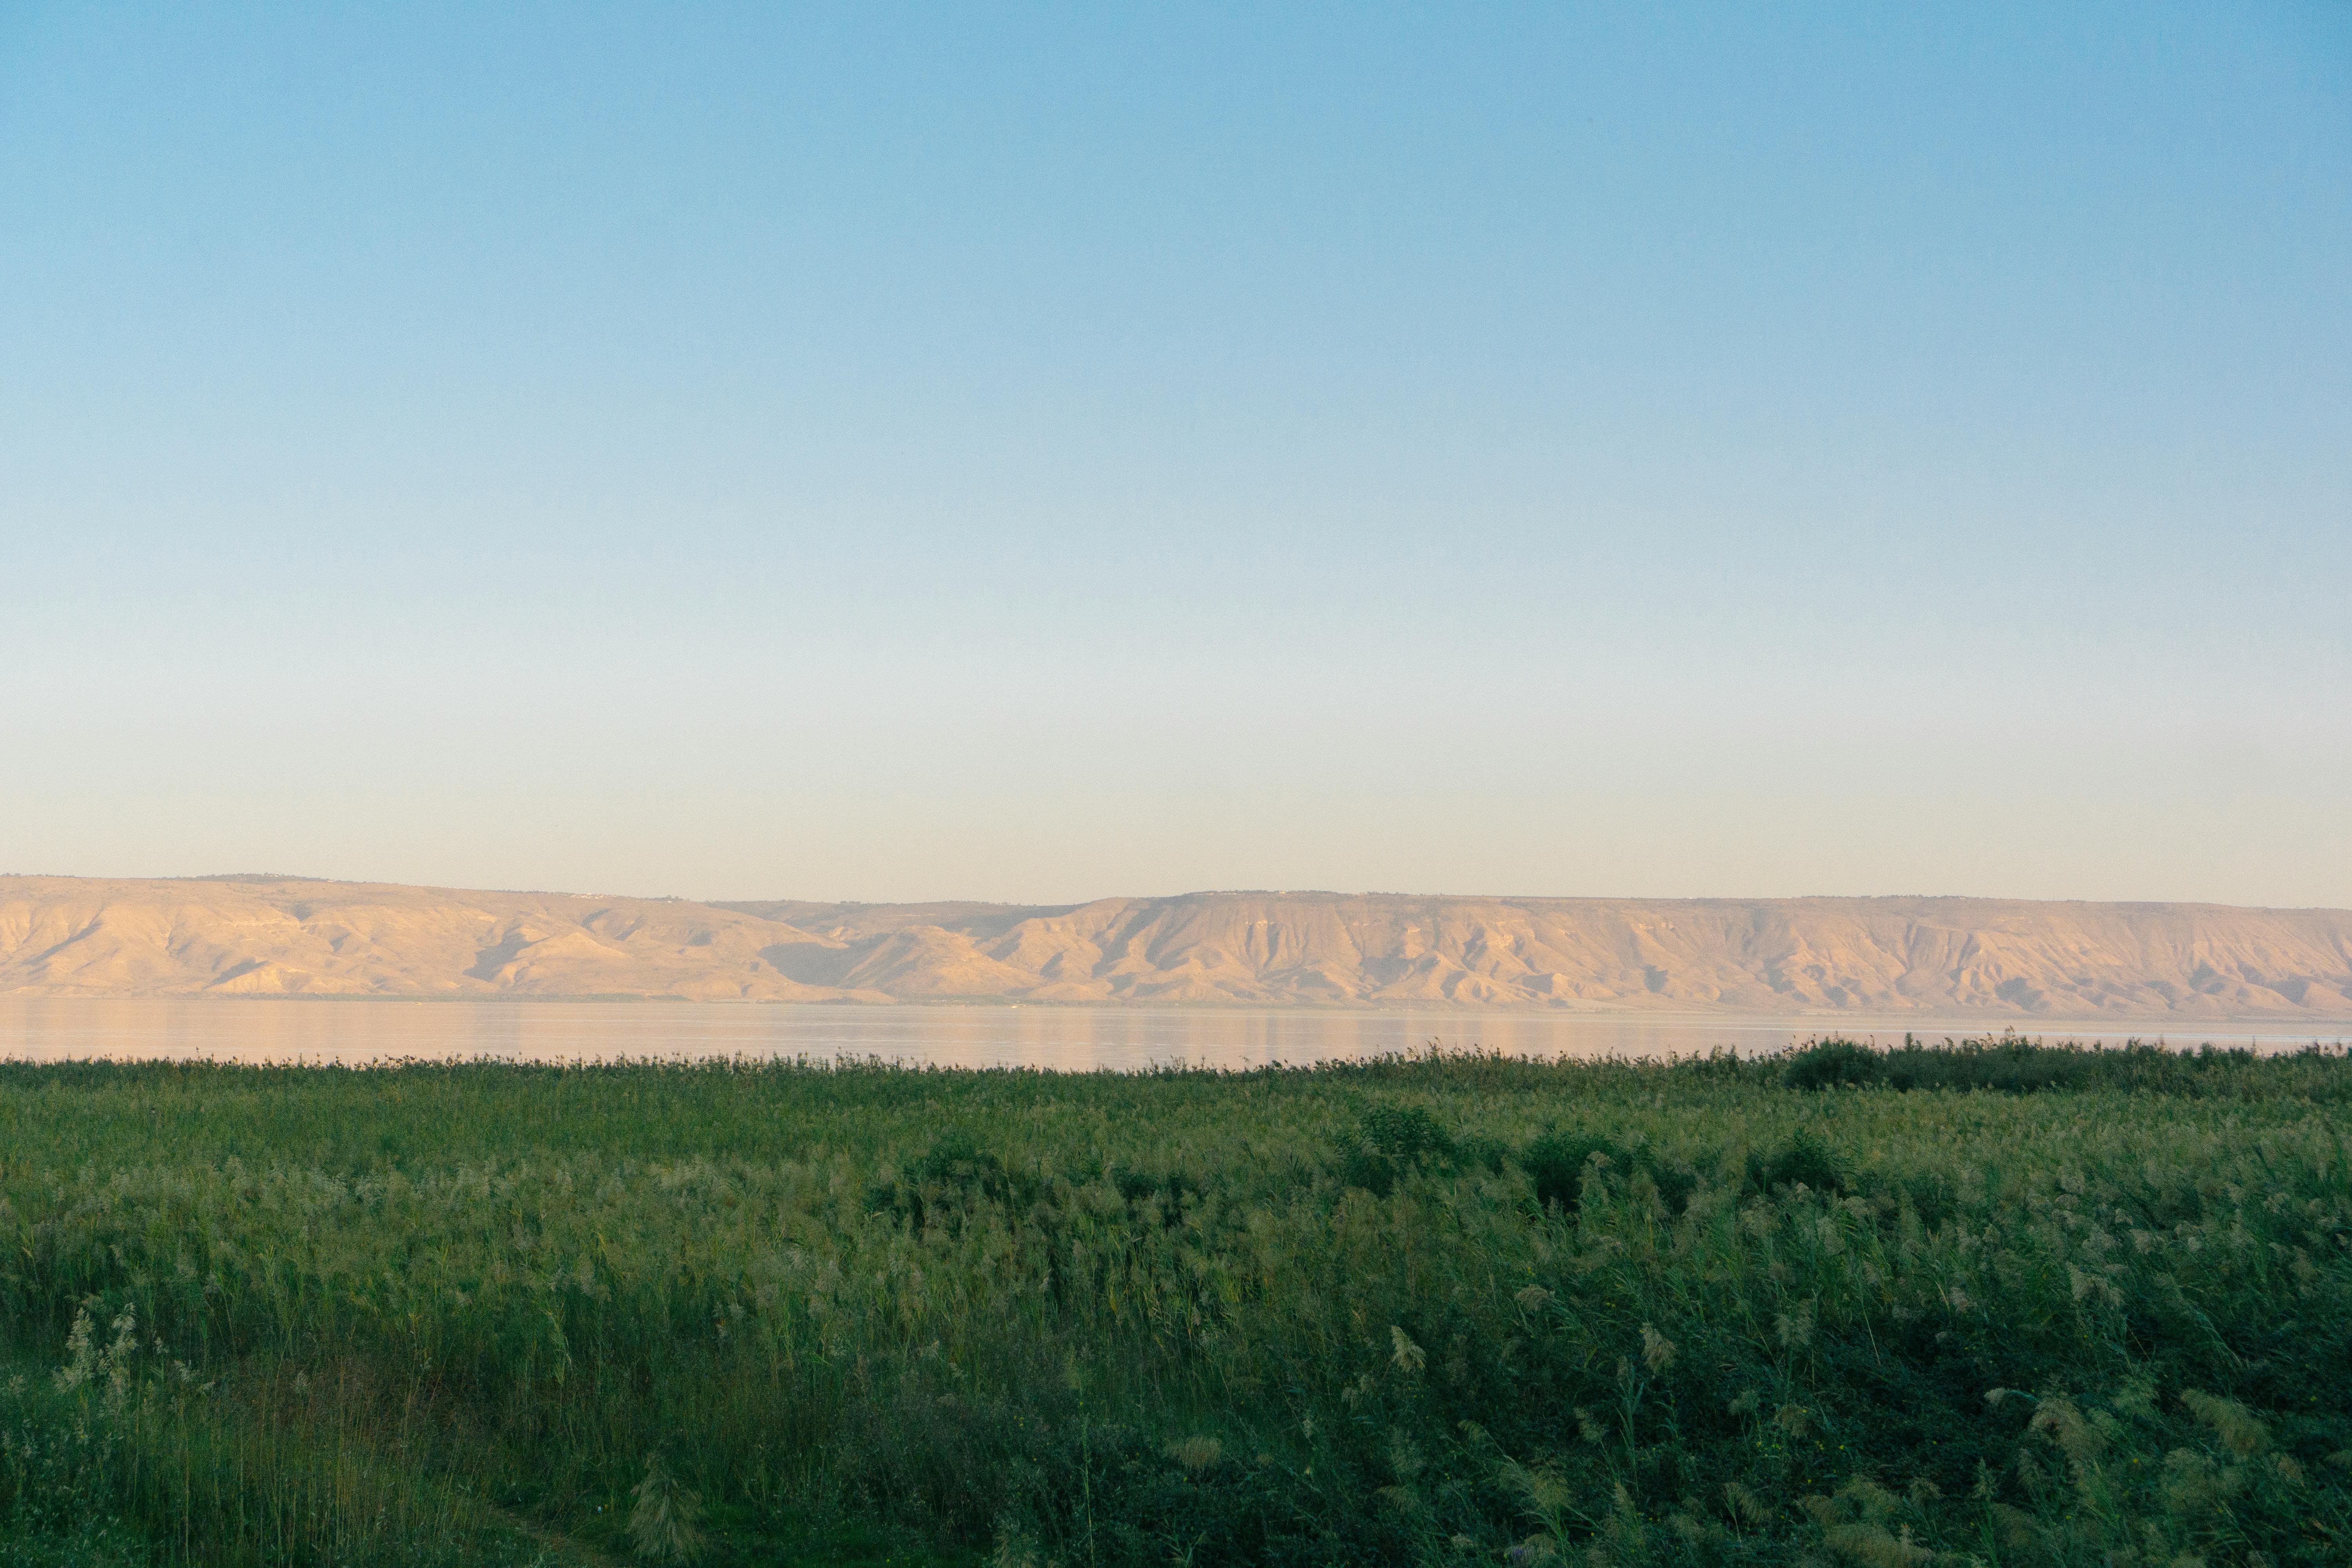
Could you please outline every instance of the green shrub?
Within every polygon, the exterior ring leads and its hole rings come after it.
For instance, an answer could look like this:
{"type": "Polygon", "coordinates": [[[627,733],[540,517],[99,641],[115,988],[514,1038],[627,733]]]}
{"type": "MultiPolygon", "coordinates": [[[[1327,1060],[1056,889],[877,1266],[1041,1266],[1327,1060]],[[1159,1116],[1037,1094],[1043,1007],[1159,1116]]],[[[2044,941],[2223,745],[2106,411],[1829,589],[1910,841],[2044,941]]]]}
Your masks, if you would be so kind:
{"type": "Polygon", "coordinates": [[[1811,1090],[1836,1087],[1876,1085],[1887,1081],[1887,1060],[1878,1052],[1848,1039],[1832,1038],[1815,1041],[1783,1058],[1785,1082],[1791,1089],[1811,1090]]]}
{"type": "Polygon", "coordinates": [[[1622,1170],[1628,1164],[1623,1152],[1609,1140],[1591,1134],[1572,1134],[1553,1131],[1529,1142],[1519,1153],[1518,1162],[1528,1176],[1538,1204],[1572,1212],[1580,1206],[1583,1181],[1594,1156],[1622,1170]]]}
{"type": "Polygon", "coordinates": [[[1538,1205],[1573,1213],[1580,1209],[1585,1180],[1597,1177],[1606,1188],[1613,1179],[1621,1184],[1637,1173],[1649,1178],[1671,1214],[1681,1215],[1698,1184],[1697,1173],[1687,1166],[1661,1159],[1655,1149],[1643,1142],[1629,1148],[1596,1134],[1562,1132],[1555,1129],[1528,1142],[1517,1155],[1517,1162],[1527,1173],[1538,1205]]]}
{"type": "MultiPolygon", "coordinates": [[[[2265,1058],[2245,1048],[2219,1048],[2210,1044],[2187,1052],[2132,1040],[2121,1047],[2053,1045],[2011,1036],[1930,1045],[1906,1036],[1901,1046],[1883,1050],[1843,1037],[1820,1038],[1766,1061],[1764,1070],[1776,1071],[1782,1085],[1796,1089],[1882,1087],[1901,1090],[1948,1089],[2020,1093],[2105,1089],[2199,1096],[2269,1095],[2298,1092],[2314,1099],[2340,1100],[2352,1093],[2352,1078],[2341,1070],[2343,1049],[2314,1046],[2294,1053],[2265,1058]]],[[[1738,1070],[1718,1057],[1683,1067],[1723,1077],[1738,1070]]]]}
{"type": "Polygon", "coordinates": [[[1769,1154],[1749,1156],[1748,1184],[1751,1190],[1769,1194],[1801,1185],[1817,1194],[1835,1194],[1846,1189],[1849,1173],[1844,1163],[1810,1132],[1800,1131],[1769,1154]]]}
{"type": "Polygon", "coordinates": [[[1424,1106],[1381,1103],[1363,1112],[1355,1135],[1345,1146],[1341,1173],[1343,1184],[1387,1197],[1402,1173],[1424,1166],[1449,1167],[1457,1160],[1456,1143],[1424,1106]]]}

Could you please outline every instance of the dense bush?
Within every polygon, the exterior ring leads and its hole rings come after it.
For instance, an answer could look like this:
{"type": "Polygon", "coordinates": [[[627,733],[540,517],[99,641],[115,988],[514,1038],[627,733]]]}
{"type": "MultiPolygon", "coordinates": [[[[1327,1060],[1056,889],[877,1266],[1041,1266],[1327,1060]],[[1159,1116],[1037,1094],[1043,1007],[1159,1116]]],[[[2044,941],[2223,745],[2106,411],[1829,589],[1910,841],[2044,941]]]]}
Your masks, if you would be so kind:
{"type": "Polygon", "coordinates": [[[1662,1163],[1653,1146],[1639,1142],[1630,1149],[1596,1133],[1563,1131],[1554,1128],[1529,1142],[1518,1154],[1516,1161],[1527,1173],[1538,1204],[1572,1213],[1580,1208],[1585,1182],[1597,1179],[1605,1192],[1612,1179],[1621,1181],[1641,1174],[1654,1185],[1672,1214],[1681,1214],[1698,1181],[1696,1173],[1685,1167],[1662,1163]]]}
{"type": "Polygon", "coordinates": [[[1360,1188],[1385,1199],[1402,1176],[1415,1171],[1457,1172],[1477,1168],[1499,1172],[1507,1156],[1504,1146],[1495,1139],[1456,1135],[1444,1128],[1427,1107],[1383,1102],[1362,1113],[1355,1135],[1342,1140],[1341,1179],[1345,1185],[1360,1188]]]}
{"type": "Polygon", "coordinates": [[[2301,1093],[2310,1098],[2341,1100],[2352,1092],[2352,1079],[2336,1067],[2340,1056],[2316,1047],[2285,1057],[2262,1058],[2250,1049],[2221,1049],[2209,1044],[2189,1052],[2134,1041],[2117,1048],[2050,1044],[2011,1037],[1928,1045],[1906,1036],[1902,1045],[1884,1051],[1838,1037],[1815,1040],[1771,1062],[1786,1087],[1803,1089],[1856,1087],[1970,1089],[2013,1093],[2102,1089],[2192,1095],[2301,1093]]]}
{"type": "Polygon", "coordinates": [[[1777,1194],[1800,1189],[1809,1193],[1833,1196],[1846,1190],[1850,1181],[1846,1162],[1806,1131],[1800,1131],[1769,1154],[1750,1154],[1748,1163],[1748,1192],[1777,1194]]]}
{"type": "Polygon", "coordinates": [[[2129,1563],[2347,1562],[2352,1529],[2352,1169],[2342,1056],[2071,1052],[1999,1042],[1658,1064],[1545,1064],[1474,1056],[1235,1074],[944,1073],[882,1068],[427,1066],[367,1072],[178,1066],[0,1068],[0,1563],[554,1563],[699,1557],[705,1563],[924,1560],[1104,1565],[1545,1563],[2129,1563]]]}
{"type": "Polygon", "coordinates": [[[1785,1064],[1784,1081],[1790,1089],[1815,1089],[1842,1086],[1882,1085],[1888,1080],[1887,1058],[1883,1054],[1849,1039],[1835,1038],[1815,1041],[1790,1054],[1785,1064]]]}

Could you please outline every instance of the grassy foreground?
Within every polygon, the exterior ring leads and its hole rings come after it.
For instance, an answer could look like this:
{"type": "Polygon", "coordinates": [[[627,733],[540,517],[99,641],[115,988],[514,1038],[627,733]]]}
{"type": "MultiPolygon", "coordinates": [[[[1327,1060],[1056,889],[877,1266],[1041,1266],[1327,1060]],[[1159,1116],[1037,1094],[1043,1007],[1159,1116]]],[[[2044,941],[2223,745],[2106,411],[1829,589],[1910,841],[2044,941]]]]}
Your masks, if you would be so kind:
{"type": "Polygon", "coordinates": [[[149,1064],[0,1068],[0,1563],[982,1563],[1013,1565],[1734,1563],[2221,1564],[2352,1560],[2352,1060],[1983,1047],[1875,1054],[1833,1043],[1772,1062],[1549,1065],[1466,1056],[1296,1070],[1123,1076],[779,1067],[273,1068],[149,1064]]]}

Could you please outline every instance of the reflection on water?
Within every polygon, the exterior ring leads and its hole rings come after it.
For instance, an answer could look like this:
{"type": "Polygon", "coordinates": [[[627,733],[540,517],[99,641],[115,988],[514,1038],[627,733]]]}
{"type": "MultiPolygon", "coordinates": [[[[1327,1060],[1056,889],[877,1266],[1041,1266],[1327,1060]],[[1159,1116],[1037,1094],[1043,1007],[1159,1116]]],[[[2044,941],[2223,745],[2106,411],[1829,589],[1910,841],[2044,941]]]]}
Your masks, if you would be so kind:
{"type": "MultiPolygon", "coordinates": [[[[1664,1057],[1728,1047],[1752,1055],[1830,1031],[1894,1043],[1907,1031],[1926,1038],[1998,1033],[2000,1024],[1913,1018],[1579,1016],[1501,1013],[986,1006],[887,1006],[484,1002],[118,1001],[0,998],[0,1057],[20,1059],[193,1058],[352,1064],[405,1058],[603,1061],[619,1058],[799,1058],[825,1062],[843,1057],[946,1066],[1130,1069],[1168,1063],[1232,1068],[1366,1057],[1441,1045],[1539,1057],[1664,1057]]],[[[2221,1024],[2036,1021],[2022,1031],[2046,1039],[2205,1041],[2271,1050],[2345,1038],[2352,1026],[2276,1023],[2221,1024]]]]}

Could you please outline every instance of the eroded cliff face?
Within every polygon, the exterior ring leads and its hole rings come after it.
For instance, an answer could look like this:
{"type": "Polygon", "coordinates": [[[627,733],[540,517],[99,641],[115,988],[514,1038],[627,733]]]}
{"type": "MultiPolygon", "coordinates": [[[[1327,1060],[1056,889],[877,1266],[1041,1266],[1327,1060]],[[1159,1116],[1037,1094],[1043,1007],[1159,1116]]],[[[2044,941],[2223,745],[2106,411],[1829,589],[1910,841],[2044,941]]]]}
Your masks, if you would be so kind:
{"type": "Polygon", "coordinates": [[[2352,1017],[2352,911],[1937,899],[1634,900],[1208,892],[1045,908],[983,904],[856,905],[782,901],[731,903],[445,889],[270,878],[150,881],[0,877],[0,994],[109,996],[278,994],[667,996],[702,1000],[889,1002],[963,998],[1081,1003],[1469,1005],[1601,1011],[1935,1013],[2012,1016],[2352,1017]]]}

